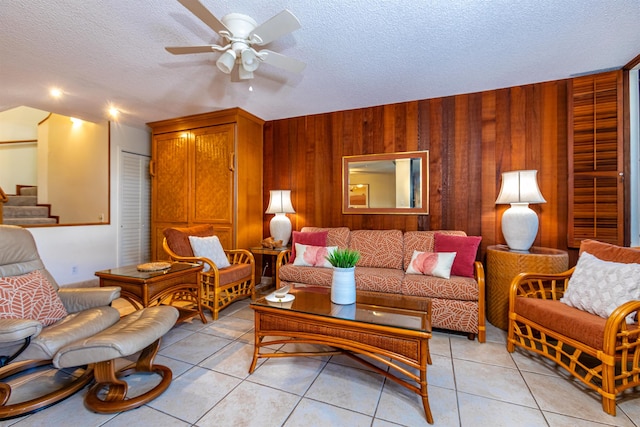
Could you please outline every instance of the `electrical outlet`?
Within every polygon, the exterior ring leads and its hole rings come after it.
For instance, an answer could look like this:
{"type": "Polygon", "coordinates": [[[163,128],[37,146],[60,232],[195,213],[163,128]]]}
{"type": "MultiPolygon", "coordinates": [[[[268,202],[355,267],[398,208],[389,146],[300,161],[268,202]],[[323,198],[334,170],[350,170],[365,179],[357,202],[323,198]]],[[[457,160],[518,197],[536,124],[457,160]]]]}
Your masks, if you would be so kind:
{"type": "Polygon", "coordinates": [[[75,275],[78,273],[78,267],[76,266],[72,266],[71,271],[72,274],[75,275]]]}

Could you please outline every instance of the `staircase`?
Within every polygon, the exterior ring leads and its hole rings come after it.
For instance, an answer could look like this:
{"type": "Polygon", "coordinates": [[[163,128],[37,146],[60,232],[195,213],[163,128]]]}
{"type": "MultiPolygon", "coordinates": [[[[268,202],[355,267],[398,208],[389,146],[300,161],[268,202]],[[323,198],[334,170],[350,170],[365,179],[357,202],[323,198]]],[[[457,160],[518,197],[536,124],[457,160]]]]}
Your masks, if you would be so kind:
{"type": "Polygon", "coordinates": [[[17,195],[6,195],[8,201],[4,203],[2,219],[4,224],[17,225],[29,225],[58,224],[58,217],[50,215],[50,205],[37,205],[37,187],[33,186],[18,186],[17,195]]]}

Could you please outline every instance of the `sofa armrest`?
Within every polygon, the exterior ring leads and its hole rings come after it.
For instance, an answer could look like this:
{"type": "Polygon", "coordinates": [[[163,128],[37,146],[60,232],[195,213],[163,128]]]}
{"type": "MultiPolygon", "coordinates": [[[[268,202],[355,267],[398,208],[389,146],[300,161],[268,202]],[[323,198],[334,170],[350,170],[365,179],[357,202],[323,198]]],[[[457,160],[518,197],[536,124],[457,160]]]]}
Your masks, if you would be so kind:
{"type": "Polygon", "coordinates": [[[60,288],[58,293],[65,308],[69,313],[73,313],[85,310],[89,308],[107,306],[114,300],[120,297],[120,287],[96,287],[94,288],[60,288]]]}
{"type": "Polygon", "coordinates": [[[276,271],[276,272],[275,276],[276,280],[275,286],[277,290],[281,287],[280,284],[279,270],[282,266],[286,265],[289,261],[291,256],[291,249],[287,249],[282,251],[282,252],[278,254],[275,267],[276,271]]]}

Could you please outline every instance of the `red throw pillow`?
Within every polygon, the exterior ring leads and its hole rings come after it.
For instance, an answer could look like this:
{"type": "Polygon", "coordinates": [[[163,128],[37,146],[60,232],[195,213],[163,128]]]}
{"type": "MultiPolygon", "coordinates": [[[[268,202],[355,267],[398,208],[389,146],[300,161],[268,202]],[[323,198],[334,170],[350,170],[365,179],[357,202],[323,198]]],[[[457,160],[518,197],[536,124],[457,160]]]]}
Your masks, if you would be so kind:
{"type": "Polygon", "coordinates": [[[482,238],[481,236],[458,236],[439,233],[435,233],[434,241],[434,248],[435,252],[456,252],[456,256],[451,271],[451,275],[469,277],[474,277],[474,263],[476,258],[477,250],[482,238]]]}
{"type": "Polygon", "coordinates": [[[57,292],[42,272],[36,270],[32,272],[18,276],[0,277],[0,319],[28,319],[40,321],[44,326],[48,326],[67,316],[67,312],[57,292]]]}
{"type": "Polygon", "coordinates": [[[296,254],[295,248],[295,244],[298,243],[302,244],[323,247],[327,247],[326,243],[328,232],[328,230],[324,231],[314,232],[305,232],[293,231],[292,236],[292,249],[291,256],[289,262],[292,263],[294,262],[296,254]]]}

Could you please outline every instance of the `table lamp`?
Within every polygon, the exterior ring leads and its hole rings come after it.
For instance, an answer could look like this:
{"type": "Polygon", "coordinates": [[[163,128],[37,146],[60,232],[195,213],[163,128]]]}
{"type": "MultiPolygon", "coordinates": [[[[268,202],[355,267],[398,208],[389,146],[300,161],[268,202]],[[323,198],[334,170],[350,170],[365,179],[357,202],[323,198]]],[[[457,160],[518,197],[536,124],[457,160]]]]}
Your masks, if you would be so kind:
{"type": "Polygon", "coordinates": [[[290,220],[286,215],[288,213],[296,213],[291,203],[290,190],[270,190],[270,199],[268,207],[265,213],[275,215],[270,222],[270,235],[276,240],[282,240],[282,245],[287,246],[292,230],[292,226],[290,220]]]}
{"type": "Polygon", "coordinates": [[[538,187],[536,175],[537,170],[522,170],[502,173],[502,186],[495,204],[508,204],[512,205],[503,213],[501,224],[504,237],[510,249],[520,251],[528,251],[532,245],[537,235],[539,222],[537,214],[527,206],[531,203],[546,203],[538,187]]]}

